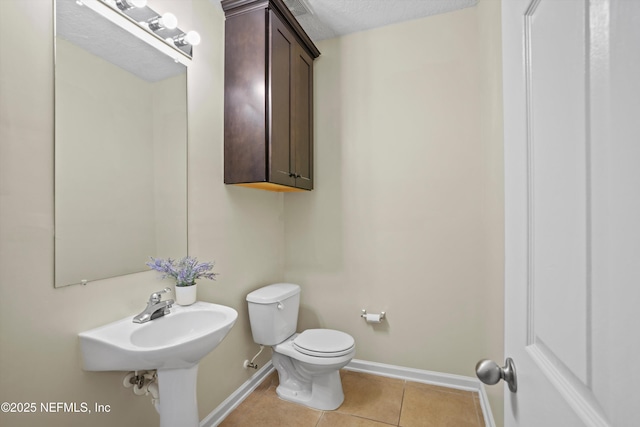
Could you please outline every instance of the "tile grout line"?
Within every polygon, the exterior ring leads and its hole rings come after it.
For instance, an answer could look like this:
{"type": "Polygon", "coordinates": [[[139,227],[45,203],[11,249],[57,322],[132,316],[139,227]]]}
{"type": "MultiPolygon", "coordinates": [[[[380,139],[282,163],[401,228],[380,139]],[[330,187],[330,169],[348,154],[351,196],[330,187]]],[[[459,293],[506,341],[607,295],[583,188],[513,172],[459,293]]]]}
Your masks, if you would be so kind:
{"type": "Polygon", "coordinates": [[[478,427],[482,427],[484,424],[484,418],[482,415],[482,425],[481,422],[481,416],[478,412],[479,405],[479,395],[477,392],[478,398],[478,399],[476,399],[476,395],[473,395],[472,397],[474,409],[475,409],[477,424],[478,427]],[[478,400],[478,402],[475,401],[478,400]]]}
{"type": "Polygon", "coordinates": [[[318,427],[319,426],[322,419],[323,418],[326,411],[322,410],[324,411],[321,411],[320,417],[318,419],[315,425],[315,427],[318,427]]]}
{"type": "Polygon", "coordinates": [[[399,427],[400,427],[400,423],[402,412],[402,411],[404,404],[404,400],[407,383],[408,382],[407,380],[403,380],[403,386],[401,402],[400,409],[396,425],[399,427]]]}
{"type": "Polygon", "coordinates": [[[369,417],[362,416],[353,414],[341,413],[337,413],[344,416],[345,416],[349,418],[354,418],[362,420],[370,421],[375,423],[380,424],[387,426],[397,427],[397,425],[391,424],[387,423],[389,422],[379,420],[369,417]]]}

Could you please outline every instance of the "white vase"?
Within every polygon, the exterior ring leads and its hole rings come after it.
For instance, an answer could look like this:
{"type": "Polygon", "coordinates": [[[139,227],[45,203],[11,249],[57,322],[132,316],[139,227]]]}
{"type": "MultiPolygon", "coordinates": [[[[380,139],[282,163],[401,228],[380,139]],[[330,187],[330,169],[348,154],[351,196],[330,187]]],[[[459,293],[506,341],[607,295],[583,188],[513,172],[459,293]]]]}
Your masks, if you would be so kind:
{"type": "Polygon", "coordinates": [[[175,290],[176,304],[184,306],[190,305],[196,302],[197,289],[197,285],[196,284],[189,286],[175,286],[175,290]]]}

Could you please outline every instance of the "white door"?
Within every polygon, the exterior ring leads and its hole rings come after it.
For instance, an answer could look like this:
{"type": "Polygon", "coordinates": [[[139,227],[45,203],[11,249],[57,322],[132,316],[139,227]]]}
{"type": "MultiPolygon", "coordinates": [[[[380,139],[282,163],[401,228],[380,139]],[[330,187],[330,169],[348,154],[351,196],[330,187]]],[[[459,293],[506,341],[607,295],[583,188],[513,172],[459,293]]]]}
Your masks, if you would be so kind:
{"type": "Polygon", "coordinates": [[[506,244],[505,353],[515,361],[519,389],[513,394],[505,386],[505,425],[509,427],[640,426],[640,0],[502,0],[505,144],[506,244]]]}

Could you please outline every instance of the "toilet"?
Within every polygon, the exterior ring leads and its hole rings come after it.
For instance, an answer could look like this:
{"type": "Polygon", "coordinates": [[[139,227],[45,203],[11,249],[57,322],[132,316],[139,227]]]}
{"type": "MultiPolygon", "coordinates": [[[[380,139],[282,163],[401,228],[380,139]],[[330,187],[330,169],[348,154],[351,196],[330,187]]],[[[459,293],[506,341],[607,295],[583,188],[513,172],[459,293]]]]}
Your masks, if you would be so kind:
{"type": "Polygon", "coordinates": [[[300,297],[300,288],[297,284],[279,283],[263,287],[247,294],[248,309],[253,339],[258,344],[272,347],[272,362],[279,375],[279,385],[276,390],[279,397],[285,400],[301,404],[319,410],[332,410],[337,408],[345,401],[339,371],[351,361],[355,354],[355,341],[350,335],[340,331],[328,329],[311,329],[296,334],[300,297]]]}

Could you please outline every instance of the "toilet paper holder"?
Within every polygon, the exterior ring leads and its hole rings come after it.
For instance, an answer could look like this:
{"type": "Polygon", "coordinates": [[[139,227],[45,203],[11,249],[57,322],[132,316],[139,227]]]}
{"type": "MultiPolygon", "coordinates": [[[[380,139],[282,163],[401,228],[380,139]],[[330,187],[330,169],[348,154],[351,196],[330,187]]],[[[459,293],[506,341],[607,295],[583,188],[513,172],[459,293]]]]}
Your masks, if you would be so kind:
{"type": "Polygon", "coordinates": [[[360,317],[364,318],[367,323],[378,323],[382,322],[385,318],[386,314],[384,311],[379,314],[367,313],[366,309],[362,309],[360,317]]]}

